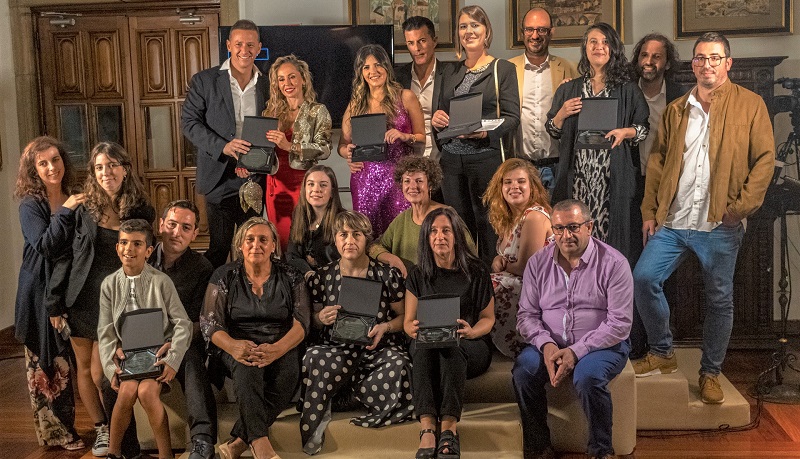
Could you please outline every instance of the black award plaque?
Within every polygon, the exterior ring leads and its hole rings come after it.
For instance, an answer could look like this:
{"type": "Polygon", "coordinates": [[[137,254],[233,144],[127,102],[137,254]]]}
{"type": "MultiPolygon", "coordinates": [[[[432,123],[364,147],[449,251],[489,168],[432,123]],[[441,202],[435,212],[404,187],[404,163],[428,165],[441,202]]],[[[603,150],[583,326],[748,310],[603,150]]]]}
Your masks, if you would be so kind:
{"type": "Polygon", "coordinates": [[[363,345],[369,345],[373,340],[366,335],[376,324],[383,286],[382,282],[367,279],[343,276],[339,297],[339,303],[342,308],[338,311],[337,318],[333,325],[331,332],[331,339],[339,342],[363,345]]]}
{"type": "Polygon", "coordinates": [[[417,333],[416,346],[420,348],[439,348],[458,347],[460,336],[457,332],[458,328],[457,320],[460,316],[460,297],[452,297],[430,296],[420,298],[418,303],[417,316],[419,323],[419,329],[417,333]]]}
{"type": "Polygon", "coordinates": [[[162,367],[154,365],[157,360],[156,355],[160,347],[164,344],[163,325],[162,319],[163,311],[159,308],[147,308],[125,313],[121,316],[122,324],[121,329],[122,347],[126,358],[119,363],[123,373],[119,376],[120,381],[154,378],[162,374],[162,367]]]}
{"type": "Polygon", "coordinates": [[[387,156],[385,138],[386,130],[386,114],[370,114],[355,116],[351,117],[352,137],[352,143],[356,145],[351,158],[351,162],[361,162],[366,161],[377,162],[386,160],[387,156]]]}

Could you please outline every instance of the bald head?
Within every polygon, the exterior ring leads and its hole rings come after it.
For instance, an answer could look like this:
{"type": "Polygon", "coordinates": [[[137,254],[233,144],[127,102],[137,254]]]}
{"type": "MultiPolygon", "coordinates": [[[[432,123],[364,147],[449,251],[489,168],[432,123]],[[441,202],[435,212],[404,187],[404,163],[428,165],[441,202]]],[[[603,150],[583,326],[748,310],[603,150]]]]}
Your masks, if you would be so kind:
{"type": "Polygon", "coordinates": [[[529,10],[523,18],[521,26],[523,34],[523,42],[526,50],[525,53],[529,61],[534,64],[540,65],[548,55],[549,51],[549,45],[553,30],[552,18],[547,10],[537,7],[529,10]]]}

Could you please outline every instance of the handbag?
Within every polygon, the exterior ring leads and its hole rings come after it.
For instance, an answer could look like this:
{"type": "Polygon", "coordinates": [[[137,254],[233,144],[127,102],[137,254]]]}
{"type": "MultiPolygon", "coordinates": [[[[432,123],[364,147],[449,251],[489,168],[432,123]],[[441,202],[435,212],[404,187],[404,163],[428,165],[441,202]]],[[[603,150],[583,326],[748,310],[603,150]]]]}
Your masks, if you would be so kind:
{"type": "MultiPolygon", "coordinates": [[[[496,115],[499,120],[501,118],[500,114],[499,93],[499,85],[497,73],[497,64],[499,60],[497,57],[494,61],[493,70],[494,84],[495,88],[496,104],[496,115]]],[[[504,163],[506,159],[504,148],[505,139],[501,137],[500,141],[501,159],[504,163]]]]}

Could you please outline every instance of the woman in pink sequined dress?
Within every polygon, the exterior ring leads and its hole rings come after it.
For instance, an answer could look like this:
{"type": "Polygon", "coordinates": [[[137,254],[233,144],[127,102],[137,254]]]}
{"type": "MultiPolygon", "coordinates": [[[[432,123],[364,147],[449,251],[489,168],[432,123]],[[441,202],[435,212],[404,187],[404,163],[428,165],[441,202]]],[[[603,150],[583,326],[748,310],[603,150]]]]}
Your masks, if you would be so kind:
{"type": "Polygon", "coordinates": [[[515,358],[525,345],[516,328],[517,309],[521,290],[523,273],[529,257],[546,245],[553,233],[551,229],[549,197],[541,182],[538,172],[534,166],[526,160],[515,158],[504,162],[494,174],[483,197],[484,204],[489,208],[489,220],[499,238],[497,245],[497,255],[492,262],[491,275],[494,290],[496,319],[492,334],[492,339],[497,349],[506,356],[515,358]]]}
{"type": "Polygon", "coordinates": [[[400,188],[393,180],[394,167],[402,157],[413,154],[413,144],[425,142],[423,113],[419,101],[412,91],[403,89],[395,80],[391,62],[385,50],[377,45],[365,45],[357,51],[354,67],[353,89],[351,99],[342,121],[342,132],[338,148],[339,154],[348,161],[351,173],[351,188],[353,209],[366,215],[371,222],[375,236],[379,237],[398,214],[409,207],[400,188]],[[388,146],[388,159],[378,162],[352,162],[352,153],[355,146],[352,142],[352,130],[350,118],[355,115],[385,113],[387,117],[387,128],[385,139],[388,146]]]}

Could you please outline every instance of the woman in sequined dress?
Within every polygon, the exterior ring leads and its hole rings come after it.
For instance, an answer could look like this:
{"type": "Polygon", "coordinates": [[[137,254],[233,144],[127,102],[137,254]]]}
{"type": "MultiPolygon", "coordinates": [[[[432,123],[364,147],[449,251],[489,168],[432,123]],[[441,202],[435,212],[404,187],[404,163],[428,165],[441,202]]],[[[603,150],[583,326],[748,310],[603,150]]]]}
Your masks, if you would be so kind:
{"type": "Polygon", "coordinates": [[[351,186],[353,209],[366,215],[372,224],[375,237],[380,237],[397,215],[409,206],[400,188],[393,180],[395,166],[402,157],[413,154],[413,144],[425,142],[424,119],[420,103],[412,91],[403,89],[401,85],[395,81],[393,68],[387,52],[379,45],[366,45],[358,50],[355,60],[352,96],[343,118],[341,135],[338,148],[339,154],[348,161],[351,173],[351,186]],[[379,162],[352,162],[352,153],[355,146],[352,142],[352,128],[349,119],[353,116],[383,112],[387,117],[387,131],[384,139],[388,147],[387,159],[379,162]]]}
{"type": "Polygon", "coordinates": [[[306,170],[330,156],[331,116],[324,105],[316,102],[316,94],[312,84],[312,78],[307,63],[292,55],[277,58],[269,71],[270,87],[270,98],[262,115],[279,119],[279,128],[266,133],[267,139],[275,143],[279,164],[277,173],[266,177],[266,209],[269,220],[274,223],[278,231],[282,250],[286,250],[289,239],[293,212],[298,203],[300,190],[306,170]]]}
{"type": "Polygon", "coordinates": [[[636,83],[630,80],[623,44],[617,32],[607,23],[599,23],[590,27],[583,36],[578,72],[583,75],[561,85],[557,90],[545,126],[552,138],[560,139],[559,169],[553,194],[553,203],[568,198],[578,199],[589,207],[595,224],[595,236],[611,245],[625,255],[633,267],[642,247],[639,231],[642,225],[639,208],[642,198],[638,184],[641,179],[638,145],[649,133],[649,108],[642,92],[636,83]],[[578,115],[582,107],[582,98],[603,97],[618,99],[616,118],[618,128],[610,131],[605,138],[614,139],[610,149],[576,148],[578,115]]]}
{"type": "Polygon", "coordinates": [[[458,15],[458,34],[457,57],[467,56],[444,75],[438,110],[432,115],[431,124],[437,134],[449,125],[450,100],[454,97],[466,94],[482,94],[482,119],[503,119],[503,123],[494,130],[478,132],[439,142],[441,154],[440,162],[444,175],[442,190],[445,204],[453,207],[464,221],[478,245],[478,255],[488,266],[494,258],[497,237],[488,221],[487,210],[481,199],[494,172],[507,157],[513,157],[510,148],[511,136],[518,130],[520,114],[520,104],[515,65],[505,60],[493,58],[488,51],[493,37],[491,24],[485,11],[479,6],[463,7],[458,15]]]}

